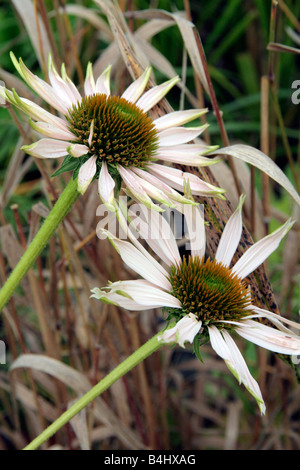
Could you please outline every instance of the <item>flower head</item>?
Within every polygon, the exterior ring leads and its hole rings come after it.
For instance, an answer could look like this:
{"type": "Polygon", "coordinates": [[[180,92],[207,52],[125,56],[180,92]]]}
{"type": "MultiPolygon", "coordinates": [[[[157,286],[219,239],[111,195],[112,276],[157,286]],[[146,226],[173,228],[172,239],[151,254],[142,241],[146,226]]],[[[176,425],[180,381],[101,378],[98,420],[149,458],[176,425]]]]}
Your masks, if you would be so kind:
{"type": "Polygon", "coordinates": [[[22,148],[25,152],[37,158],[57,158],[66,157],[57,173],[72,169],[78,177],[78,190],[83,194],[94,179],[98,179],[99,194],[103,201],[111,209],[115,210],[114,202],[115,192],[123,182],[127,193],[149,207],[160,210],[153,200],[172,207],[179,203],[192,203],[177,191],[182,191],[186,180],[190,183],[192,194],[222,197],[223,190],[212,185],[189,173],[157,163],[157,161],[179,163],[186,165],[204,166],[214,164],[217,160],[203,156],[213,149],[205,145],[203,141],[189,144],[201,134],[207,126],[185,127],[184,124],[194,120],[207,111],[206,109],[176,111],[153,120],[148,113],[168,92],[179,80],[179,76],[145,91],[150,77],[151,69],[147,68],[142,75],[129,86],[121,96],[112,95],[110,88],[110,66],[95,80],[91,63],[87,68],[83,97],[68,76],[63,64],[61,74],[57,72],[50,55],[48,74],[50,84],[44,81],[30,71],[23,62],[11,54],[14,65],[26,83],[55,110],[55,114],[51,113],[29,100],[18,96],[16,92],[0,87],[0,95],[29,116],[31,127],[44,138],[22,148]]]}
{"type": "Polygon", "coordinates": [[[239,349],[232,338],[232,333],[236,333],[254,343],[275,352],[290,355],[300,354],[300,337],[286,327],[285,323],[300,329],[299,325],[277,314],[256,306],[251,296],[250,288],[244,279],[269,257],[294,223],[289,219],[283,226],[254,244],[245,252],[232,267],[232,260],[240,240],[242,229],[242,217],[241,212],[244,199],[242,196],[239,205],[226,224],[214,259],[205,259],[205,232],[204,219],[198,207],[188,206],[184,213],[190,237],[190,256],[181,258],[175,239],[166,220],[158,213],[155,218],[149,216],[151,211],[144,209],[150,223],[150,231],[148,225],[139,221],[139,233],[147,242],[153,251],[164,261],[165,267],[150,255],[131,230],[127,231],[132,242],[120,240],[108,232],[107,235],[127,265],[144,279],[113,282],[105,289],[93,289],[93,297],[132,310],[142,310],[159,307],[164,307],[168,313],[169,327],[162,332],[160,340],[165,343],[177,343],[183,347],[186,342],[194,343],[196,353],[196,346],[208,340],[217,354],[223,358],[231,371],[240,382],[244,384],[257,401],[262,413],[266,410],[258,384],[251,375],[239,349]],[[264,318],[273,324],[276,328],[261,323],[257,318],[264,318]]]}

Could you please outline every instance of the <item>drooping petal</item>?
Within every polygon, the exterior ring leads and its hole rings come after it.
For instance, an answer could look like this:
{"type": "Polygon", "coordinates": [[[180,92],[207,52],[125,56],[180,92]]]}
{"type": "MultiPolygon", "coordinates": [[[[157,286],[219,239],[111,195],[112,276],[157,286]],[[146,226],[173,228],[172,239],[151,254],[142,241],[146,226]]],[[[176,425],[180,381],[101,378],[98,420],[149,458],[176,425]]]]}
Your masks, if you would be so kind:
{"type": "Polygon", "coordinates": [[[187,123],[196,119],[207,112],[209,110],[206,108],[204,109],[196,109],[180,111],[175,111],[164,115],[154,120],[153,123],[158,131],[162,131],[168,128],[181,126],[187,123]]]}
{"type": "Polygon", "coordinates": [[[265,412],[265,406],[260,389],[257,383],[250,373],[245,361],[241,353],[229,334],[226,330],[222,330],[222,334],[216,326],[210,326],[208,329],[212,347],[219,356],[223,358],[227,366],[241,384],[242,382],[249,392],[253,395],[257,402],[261,412],[263,415],[265,412]]]}
{"type": "MultiPolygon", "coordinates": [[[[154,210],[161,212],[163,210],[159,206],[155,205],[144,189],[142,187],[139,182],[139,178],[129,169],[125,168],[118,164],[118,169],[120,174],[128,189],[130,194],[137,200],[142,203],[154,210]]],[[[125,192],[127,192],[126,190],[125,188],[125,192]]]]}
{"type": "Polygon", "coordinates": [[[108,237],[113,245],[119,253],[125,263],[138,274],[148,281],[157,286],[158,286],[167,291],[171,292],[171,285],[168,279],[168,274],[164,269],[165,273],[164,273],[161,266],[156,266],[160,264],[152,257],[145,255],[129,242],[122,240],[120,240],[110,233],[106,231],[103,231],[108,237]]]}
{"type": "Polygon", "coordinates": [[[68,154],[67,147],[69,146],[69,142],[54,139],[44,138],[30,145],[26,145],[22,147],[22,150],[28,154],[38,158],[58,158],[66,156],[68,154]]]}
{"type": "Polygon", "coordinates": [[[201,134],[209,125],[201,125],[203,126],[189,128],[187,127],[173,127],[162,131],[158,133],[158,143],[159,145],[158,154],[160,150],[160,147],[169,146],[174,146],[184,144],[193,140],[201,134]]]}
{"type": "MultiPolygon", "coordinates": [[[[289,325],[294,329],[300,329],[300,323],[297,323],[276,313],[260,308],[254,305],[250,305],[248,309],[255,313],[251,316],[253,318],[257,318],[261,317],[262,318],[266,318],[276,325],[277,325],[280,330],[280,327],[281,323],[285,323],[289,325]]],[[[287,333],[291,333],[290,329],[287,333]]],[[[247,318],[250,318],[250,316],[247,316],[247,318]]]]}
{"type": "Polygon", "coordinates": [[[146,92],[135,104],[145,112],[149,111],[152,107],[158,103],[168,92],[180,79],[179,77],[174,77],[174,78],[160,85],[155,86],[146,92]]]}
{"type": "Polygon", "coordinates": [[[132,103],[136,103],[136,102],[140,97],[144,91],[147,84],[148,83],[151,72],[151,67],[147,67],[141,76],[130,85],[125,91],[122,95],[122,99],[123,98],[132,103]]]}
{"type": "Polygon", "coordinates": [[[140,204],[138,209],[143,213],[133,219],[136,214],[133,214],[134,205],[129,212],[129,214],[132,220],[131,224],[147,243],[158,256],[162,260],[169,266],[179,263],[181,259],[175,237],[167,220],[160,214],[147,208],[140,204]]]}
{"type": "Polygon", "coordinates": [[[114,201],[114,194],[115,184],[114,180],[109,173],[106,162],[104,161],[103,160],[102,165],[100,172],[98,183],[98,191],[100,196],[102,200],[107,206],[110,210],[115,210],[114,201]]]}
{"type": "Polygon", "coordinates": [[[184,205],[183,210],[184,215],[188,233],[189,243],[190,246],[186,248],[190,250],[192,257],[198,256],[201,260],[205,254],[206,240],[205,228],[204,221],[204,212],[202,207],[198,205],[196,206],[184,205]]]}
{"type": "Polygon", "coordinates": [[[156,187],[161,189],[167,195],[168,199],[172,200],[176,203],[186,204],[190,204],[194,205],[196,204],[185,197],[175,190],[170,186],[154,175],[145,170],[138,168],[132,168],[132,171],[143,179],[147,181],[156,187]]]}
{"type": "Polygon", "coordinates": [[[111,65],[109,65],[102,73],[98,78],[96,82],[96,93],[100,94],[104,94],[108,96],[110,96],[110,79],[111,65]]]}
{"type": "Polygon", "coordinates": [[[219,243],[215,256],[215,260],[222,263],[226,266],[230,265],[232,258],[239,244],[242,232],[242,208],[245,198],[244,194],[240,198],[239,203],[235,211],[231,216],[228,221],[224,229],[221,237],[219,243]]]}
{"type": "Polygon", "coordinates": [[[79,193],[84,194],[95,175],[97,170],[97,163],[96,165],[97,158],[96,156],[92,156],[81,166],[78,175],[78,184],[77,188],[79,193]]]}
{"type": "MultiPolygon", "coordinates": [[[[120,198],[116,203],[116,214],[120,225],[124,231],[128,238],[137,249],[148,259],[150,263],[154,263],[156,268],[161,272],[164,277],[168,278],[168,273],[161,263],[155,260],[148,250],[144,246],[138,239],[139,237],[139,233],[133,220],[132,219],[128,226],[128,218],[133,216],[131,210],[128,212],[127,204],[123,204],[120,198]],[[136,231],[138,233],[136,236],[136,231]]],[[[150,233],[148,238],[147,234],[145,238],[149,245],[153,247],[155,253],[157,254],[159,253],[155,251],[155,247],[149,243],[149,239],[153,236],[150,233]]],[[[143,204],[138,206],[142,211],[146,208],[143,204]]],[[[148,229],[151,233],[151,227],[148,226],[148,229]]],[[[151,211],[152,215],[155,211],[151,211]]]]}
{"type": "MultiPolygon", "coordinates": [[[[128,170],[134,174],[135,181],[139,186],[149,197],[150,198],[156,200],[156,201],[169,207],[174,207],[174,202],[169,198],[168,194],[163,191],[160,187],[159,185],[154,185],[146,179],[142,177],[139,177],[133,168],[133,169],[128,170]]],[[[142,172],[145,173],[145,171],[142,172]]]]}
{"type": "Polygon", "coordinates": [[[282,239],[287,233],[293,225],[295,223],[290,218],[285,224],[271,234],[265,237],[250,247],[240,258],[232,269],[232,271],[242,278],[246,277],[265,261],[268,257],[279,245],[282,239]]]}
{"type": "Polygon", "coordinates": [[[175,326],[166,330],[157,338],[164,343],[178,343],[183,349],[186,341],[193,343],[195,337],[201,329],[202,323],[197,318],[194,314],[190,313],[177,322],[175,326]]]}
{"type": "Polygon", "coordinates": [[[289,355],[296,355],[300,354],[300,337],[290,331],[290,334],[268,326],[253,320],[245,320],[240,322],[240,326],[235,327],[235,331],[241,336],[257,345],[274,352],[289,355]]]}
{"type": "Polygon", "coordinates": [[[171,186],[176,189],[183,192],[185,184],[188,182],[190,186],[192,194],[201,196],[214,195],[215,197],[224,198],[222,194],[226,191],[222,189],[205,182],[195,175],[187,172],[184,172],[176,168],[169,167],[162,165],[156,164],[148,165],[148,171],[158,177],[171,186]]]}

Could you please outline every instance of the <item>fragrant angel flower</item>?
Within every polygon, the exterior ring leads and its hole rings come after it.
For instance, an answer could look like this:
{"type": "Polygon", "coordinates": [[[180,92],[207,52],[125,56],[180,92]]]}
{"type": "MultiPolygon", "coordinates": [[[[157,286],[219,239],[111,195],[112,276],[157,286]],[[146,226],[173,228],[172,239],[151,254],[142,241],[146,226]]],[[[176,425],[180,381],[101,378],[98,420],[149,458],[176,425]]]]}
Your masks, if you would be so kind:
{"type": "Polygon", "coordinates": [[[153,199],[172,208],[178,203],[192,203],[179,193],[183,190],[184,182],[188,181],[193,194],[222,197],[223,190],[208,183],[193,175],[156,162],[179,163],[185,165],[204,166],[214,164],[218,160],[203,156],[214,148],[206,146],[203,142],[191,144],[203,131],[207,126],[187,127],[183,125],[206,113],[207,109],[175,111],[153,120],[148,113],[168,92],[179,80],[179,76],[146,90],[152,68],[147,68],[142,75],[129,86],[121,96],[112,95],[110,87],[110,67],[106,68],[100,76],[95,80],[90,62],[87,68],[83,97],[68,76],[63,64],[61,74],[57,72],[50,55],[48,71],[50,85],[32,73],[23,62],[11,54],[14,65],[26,83],[58,113],[53,114],[27,99],[19,97],[16,92],[0,87],[0,95],[29,116],[32,128],[43,137],[31,145],[24,146],[23,150],[37,158],[57,158],[66,157],[59,171],[72,169],[78,171],[78,192],[84,193],[92,181],[97,177],[100,197],[106,205],[114,211],[115,191],[123,182],[128,194],[149,207],[159,210],[153,199]]]}
{"type": "MultiPolygon", "coordinates": [[[[132,242],[118,239],[107,231],[107,235],[126,264],[144,279],[114,282],[104,289],[94,288],[92,296],[104,302],[115,304],[129,310],[144,310],[153,308],[164,307],[169,314],[168,319],[175,321],[161,333],[160,340],[164,343],[177,343],[184,348],[185,342],[194,343],[194,347],[209,340],[213,349],[225,362],[238,381],[243,384],[255,398],[262,413],[265,413],[265,405],[258,384],[251,375],[244,359],[232,337],[233,332],[246,339],[273,352],[297,356],[300,352],[300,337],[284,325],[288,324],[299,329],[300,325],[270,311],[256,306],[252,301],[250,289],[244,279],[264,262],[270,254],[274,251],[294,223],[289,219],[283,226],[254,244],[246,251],[231,268],[232,259],[238,246],[242,231],[242,217],[241,212],[244,199],[242,196],[239,205],[228,221],[221,236],[214,260],[205,257],[205,247],[206,243],[204,219],[198,207],[188,206],[184,212],[190,239],[190,255],[181,257],[174,237],[167,221],[158,213],[156,219],[150,218],[152,225],[139,221],[138,231],[164,263],[160,263],[150,255],[131,230],[127,231],[132,242]],[[267,319],[274,327],[261,323],[258,318],[267,319]]],[[[145,208],[143,212],[148,211],[148,217],[151,211],[145,208]]]]}

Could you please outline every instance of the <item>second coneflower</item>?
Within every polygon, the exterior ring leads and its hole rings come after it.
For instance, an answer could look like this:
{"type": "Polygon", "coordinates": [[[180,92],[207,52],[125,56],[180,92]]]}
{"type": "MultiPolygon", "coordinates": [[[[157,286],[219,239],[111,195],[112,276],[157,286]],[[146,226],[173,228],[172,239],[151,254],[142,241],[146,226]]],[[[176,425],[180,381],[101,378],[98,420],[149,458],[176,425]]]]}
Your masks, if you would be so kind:
{"type": "MultiPolygon", "coordinates": [[[[300,355],[300,337],[283,325],[286,323],[299,330],[300,325],[270,311],[256,306],[245,278],[264,262],[275,249],[293,224],[290,219],[284,225],[249,248],[232,267],[232,259],[238,246],[242,231],[242,197],[239,206],[227,222],[221,237],[214,259],[205,258],[206,241],[204,220],[198,206],[185,206],[184,214],[190,240],[189,256],[181,257],[169,223],[159,214],[154,215],[148,210],[147,221],[138,220],[138,231],[158,257],[165,263],[165,268],[145,249],[131,230],[127,229],[131,242],[118,239],[110,233],[106,233],[125,263],[143,278],[142,279],[113,282],[106,288],[92,290],[93,296],[101,301],[118,305],[129,310],[144,310],[162,307],[168,312],[169,327],[161,334],[160,339],[163,343],[177,343],[184,348],[185,342],[193,343],[195,352],[200,355],[199,346],[209,340],[216,353],[224,359],[227,365],[239,382],[244,384],[257,401],[262,413],[265,413],[265,405],[258,384],[250,373],[243,357],[232,337],[235,333],[256,344],[272,351],[288,355],[300,355]],[[275,328],[257,321],[258,318],[266,318],[275,328]]],[[[122,222],[122,213],[118,216],[122,222]]],[[[141,208],[145,214],[146,208],[141,208]]]]}
{"type": "Polygon", "coordinates": [[[213,164],[217,160],[203,156],[213,148],[205,146],[204,141],[188,144],[201,134],[207,126],[187,127],[183,125],[203,115],[207,110],[194,110],[176,111],[156,119],[152,119],[149,112],[167,93],[178,81],[178,77],[145,91],[151,72],[150,67],[119,96],[112,96],[110,86],[110,66],[95,80],[91,64],[88,65],[83,96],[68,76],[63,65],[60,75],[55,68],[50,55],[48,72],[50,84],[46,83],[27,68],[21,59],[19,61],[11,54],[15,66],[22,77],[32,89],[42,97],[59,115],[51,113],[29,100],[18,96],[16,92],[0,87],[0,95],[29,116],[32,128],[44,137],[31,145],[24,146],[23,150],[36,158],[57,158],[66,157],[59,171],[74,170],[78,176],[78,191],[84,193],[89,185],[94,179],[98,179],[99,194],[104,203],[114,210],[115,190],[123,182],[127,193],[149,207],[160,210],[153,200],[170,206],[192,202],[181,195],[184,185],[188,181],[193,195],[214,196],[222,197],[223,190],[208,183],[196,176],[156,162],[175,162],[184,165],[204,166],[213,164]]]}

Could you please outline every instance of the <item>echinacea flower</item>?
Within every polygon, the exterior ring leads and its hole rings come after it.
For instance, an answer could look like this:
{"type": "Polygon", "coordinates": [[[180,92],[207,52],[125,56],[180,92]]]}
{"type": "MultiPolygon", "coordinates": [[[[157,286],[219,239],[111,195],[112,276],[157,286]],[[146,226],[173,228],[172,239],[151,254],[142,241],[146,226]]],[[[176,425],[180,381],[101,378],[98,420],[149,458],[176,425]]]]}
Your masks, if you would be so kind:
{"type": "Polygon", "coordinates": [[[106,205],[114,211],[115,190],[123,181],[127,193],[149,207],[160,210],[153,200],[172,207],[178,203],[192,203],[177,192],[183,190],[184,182],[188,182],[194,195],[200,195],[222,197],[223,190],[212,185],[194,175],[156,162],[179,163],[185,165],[204,166],[214,164],[218,160],[203,156],[214,148],[206,146],[203,141],[191,144],[204,130],[207,126],[187,127],[183,125],[206,113],[206,109],[175,111],[153,120],[148,113],[168,92],[179,80],[179,76],[146,90],[152,68],[147,68],[142,75],[129,86],[121,96],[112,95],[110,87],[110,66],[95,80],[91,62],[88,66],[82,96],[67,74],[66,69],[62,66],[61,75],[57,72],[50,55],[48,71],[50,85],[31,72],[22,61],[11,54],[14,65],[27,84],[55,110],[55,114],[51,113],[29,100],[18,96],[16,92],[0,87],[0,95],[29,116],[32,128],[44,137],[32,144],[24,146],[23,150],[37,158],[57,158],[66,157],[59,171],[74,169],[78,172],[78,192],[84,193],[92,181],[97,177],[100,197],[106,205]]]}
{"type": "Polygon", "coordinates": [[[181,257],[174,237],[168,223],[161,215],[156,213],[156,217],[150,216],[151,211],[145,208],[143,210],[151,224],[138,220],[138,231],[154,252],[164,263],[165,267],[152,256],[137,239],[132,230],[128,230],[128,235],[131,241],[120,240],[107,231],[108,237],[126,264],[144,279],[111,282],[108,287],[102,289],[96,288],[92,290],[93,297],[105,302],[117,305],[129,310],[143,310],[164,307],[168,313],[168,320],[175,320],[162,333],[159,340],[163,343],[177,343],[184,348],[185,342],[193,343],[195,352],[197,346],[209,340],[213,349],[225,362],[238,381],[244,385],[256,399],[262,413],[265,413],[265,405],[258,384],[252,376],[240,351],[232,337],[233,332],[246,339],[273,352],[289,355],[298,355],[300,351],[300,337],[283,324],[287,324],[299,329],[300,325],[284,318],[280,315],[256,306],[251,297],[250,288],[244,279],[264,262],[277,247],[294,223],[289,219],[283,226],[254,244],[231,266],[233,257],[238,246],[242,231],[242,208],[244,197],[241,197],[239,205],[226,224],[215,255],[215,259],[205,258],[205,247],[206,243],[204,219],[198,206],[186,206],[185,216],[190,239],[190,255],[181,257]],[[275,327],[268,326],[259,320],[264,318],[275,327]]]}

